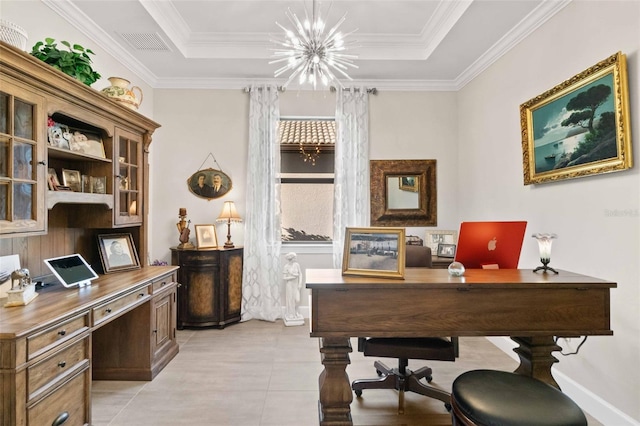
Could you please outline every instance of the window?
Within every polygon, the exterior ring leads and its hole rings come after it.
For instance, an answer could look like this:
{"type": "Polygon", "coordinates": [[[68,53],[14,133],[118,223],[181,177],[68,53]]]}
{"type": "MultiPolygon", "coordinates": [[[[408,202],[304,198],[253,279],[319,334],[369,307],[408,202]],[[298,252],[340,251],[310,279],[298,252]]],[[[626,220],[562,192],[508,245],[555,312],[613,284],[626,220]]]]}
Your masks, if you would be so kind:
{"type": "Polygon", "coordinates": [[[282,241],[286,243],[328,243],[332,241],[333,227],[333,202],[335,123],[334,118],[317,118],[293,119],[281,118],[279,126],[281,153],[281,200],[282,222],[282,241]]]}

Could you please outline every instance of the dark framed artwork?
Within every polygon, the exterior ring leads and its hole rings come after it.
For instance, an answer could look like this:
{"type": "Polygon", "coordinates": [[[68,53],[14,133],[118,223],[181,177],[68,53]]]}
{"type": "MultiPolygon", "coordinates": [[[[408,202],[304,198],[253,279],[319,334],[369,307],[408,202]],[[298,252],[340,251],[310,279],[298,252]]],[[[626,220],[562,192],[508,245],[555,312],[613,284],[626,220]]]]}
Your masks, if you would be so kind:
{"type": "Polygon", "coordinates": [[[228,193],[232,188],[232,182],[228,175],[227,175],[220,170],[209,168],[199,170],[191,175],[187,180],[187,184],[190,192],[198,197],[208,199],[214,199],[222,197],[228,193]]]}
{"type": "Polygon", "coordinates": [[[346,228],[342,271],[343,275],[358,275],[400,279],[404,279],[405,259],[405,228],[385,228],[381,227],[353,228],[346,228]]]}
{"type": "Polygon", "coordinates": [[[522,104],[520,109],[522,140],[524,185],[562,180],[629,169],[632,165],[628,87],[625,55],[618,52],[540,95],[522,104]]]}
{"type": "Polygon", "coordinates": [[[120,234],[110,234],[98,235],[98,244],[102,265],[105,273],[109,273],[135,269],[139,269],[140,265],[137,253],[131,233],[124,233],[120,234]]]}

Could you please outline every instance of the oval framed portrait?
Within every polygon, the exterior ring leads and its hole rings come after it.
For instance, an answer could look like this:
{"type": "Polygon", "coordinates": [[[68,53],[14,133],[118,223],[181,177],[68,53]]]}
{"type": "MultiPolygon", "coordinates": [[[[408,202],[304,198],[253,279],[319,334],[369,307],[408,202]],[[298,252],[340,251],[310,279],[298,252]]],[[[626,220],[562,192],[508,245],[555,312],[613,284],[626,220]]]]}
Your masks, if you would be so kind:
{"type": "Polygon", "coordinates": [[[232,188],[232,182],[228,175],[220,170],[210,168],[199,170],[191,175],[187,180],[188,190],[199,198],[214,199],[222,197],[228,193],[232,188]]]}

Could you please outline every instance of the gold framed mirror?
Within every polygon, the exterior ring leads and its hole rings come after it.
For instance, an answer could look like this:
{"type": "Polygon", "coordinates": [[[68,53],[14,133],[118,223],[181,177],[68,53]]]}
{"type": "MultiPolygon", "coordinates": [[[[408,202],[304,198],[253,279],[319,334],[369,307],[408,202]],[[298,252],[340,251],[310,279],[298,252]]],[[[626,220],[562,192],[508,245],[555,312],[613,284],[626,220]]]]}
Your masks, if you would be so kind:
{"type": "Polygon", "coordinates": [[[436,160],[370,160],[371,226],[437,226],[437,196],[436,173],[436,160]]]}

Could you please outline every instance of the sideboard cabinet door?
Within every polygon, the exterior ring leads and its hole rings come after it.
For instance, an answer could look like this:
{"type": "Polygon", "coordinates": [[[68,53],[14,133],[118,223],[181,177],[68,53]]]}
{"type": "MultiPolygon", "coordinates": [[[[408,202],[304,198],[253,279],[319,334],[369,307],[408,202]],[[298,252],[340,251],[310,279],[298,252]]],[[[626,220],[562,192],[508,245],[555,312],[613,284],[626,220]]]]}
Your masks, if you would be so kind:
{"type": "Polygon", "coordinates": [[[179,282],[177,324],[178,330],[187,327],[222,327],[239,321],[241,312],[243,250],[240,246],[232,249],[182,249],[172,248],[172,264],[180,266],[178,277],[179,282]]]}

